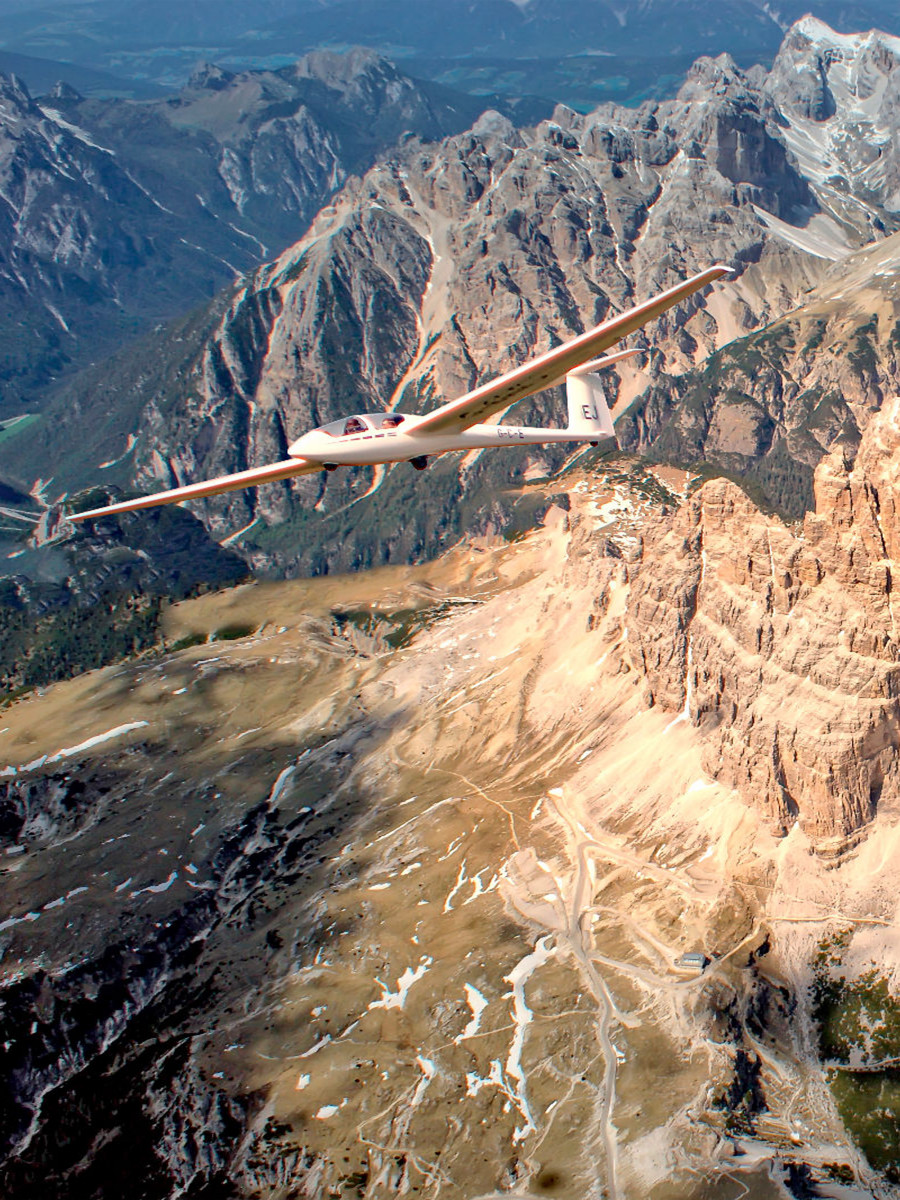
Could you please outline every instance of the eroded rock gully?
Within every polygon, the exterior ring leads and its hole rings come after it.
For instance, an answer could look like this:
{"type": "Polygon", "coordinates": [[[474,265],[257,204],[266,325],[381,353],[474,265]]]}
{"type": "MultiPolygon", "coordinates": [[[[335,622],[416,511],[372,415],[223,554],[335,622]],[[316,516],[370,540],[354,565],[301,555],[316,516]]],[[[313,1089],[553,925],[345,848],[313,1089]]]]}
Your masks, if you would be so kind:
{"type": "Polygon", "coordinates": [[[721,479],[706,483],[691,499],[646,535],[629,602],[628,634],[636,664],[645,675],[649,700],[676,711],[703,731],[706,769],[766,813],[776,830],[785,833],[797,819],[820,853],[836,854],[857,838],[877,811],[897,802],[900,786],[900,665],[893,584],[894,561],[900,547],[900,520],[894,490],[900,448],[899,401],[894,400],[869,427],[853,466],[838,451],[819,465],[815,480],[816,509],[794,530],[760,512],[736,485],[721,479]]]}

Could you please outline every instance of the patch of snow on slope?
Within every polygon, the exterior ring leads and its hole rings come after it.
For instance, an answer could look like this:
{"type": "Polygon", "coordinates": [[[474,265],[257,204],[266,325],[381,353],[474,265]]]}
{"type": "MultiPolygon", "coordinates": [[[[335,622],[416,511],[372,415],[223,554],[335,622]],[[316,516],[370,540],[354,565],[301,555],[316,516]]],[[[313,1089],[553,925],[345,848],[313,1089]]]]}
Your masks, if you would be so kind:
{"type": "Polygon", "coordinates": [[[397,981],[397,992],[392,992],[380,979],[375,980],[382,989],[382,997],[367,1004],[370,1010],[380,1008],[388,1009],[393,1008],[404,1008],[408,993],[413,984],[424,977],[433,961],[430,956],[425,956],[414,970],[408,966],[397,981]]]}
{"type": "Polygon", "coordinates": [[[811,218],[805,227],[794,226],[755,206],[754,210],[766,227],[777,237],[800,250],[820,258],[836,261],[843,259],[851,252],[852,248],[840,226],[831,218],[823,214],[817,214],[811,218]]]}
{"type": "Polygon", "coordinates": [[[18,768],[12,766],[8,766],[0,770],[0,776],[16,775],[58,762],[67,757],[71,757],[96,746],[119,737],[136,729],[145,727],[149,724],[145,719],[116,727],[102,734],[94,736],[75,746],[62,749],[51,755],[44,755],[18,768]]]}
{"type": "Polygon", "coordinates": [[[825,23],[812,15],[806,15],[797,22],[795,27],[814,45],[838,50],[854,55],[858,53],[864,43],[876,39],[900,56],[900,39],[876,30],[866,34],[840,34],[825,23]]]}
{"type": "Polygon", "coordinates": [[[55,124],[70,133],[83,143],[114,157],[116,152],[96,142],[87,131],[65,119],[59,111],[48,107],[40,106],[43,114],[55,124]]]}

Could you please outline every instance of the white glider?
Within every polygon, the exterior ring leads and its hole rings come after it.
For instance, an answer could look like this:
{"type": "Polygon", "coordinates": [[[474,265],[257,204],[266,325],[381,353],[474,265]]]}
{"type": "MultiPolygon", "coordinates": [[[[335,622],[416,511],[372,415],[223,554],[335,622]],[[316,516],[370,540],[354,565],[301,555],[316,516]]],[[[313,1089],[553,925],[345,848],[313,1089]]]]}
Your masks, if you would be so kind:
{"type": "Polygon", "coordinates": [[[372,465],[405,460],[423,470],[430,457],[453,451],[514,445],[565,442],[596,444],[600,439],[614,436],[612,419],[601,386],[592,372],[643,351],[626,349],[600,358],[595,356],[706,285],[732,272],[727,266],[715,265],[666,291],[423,416],[386,412],[354,415],[309,431],[288,447],[288,460],[70,515],[75,522],[247,488],[345,465],[372,465]],[[523,398],[566,381],[569,425],[563,430],[486,424],[480,422],[523,398]]]}

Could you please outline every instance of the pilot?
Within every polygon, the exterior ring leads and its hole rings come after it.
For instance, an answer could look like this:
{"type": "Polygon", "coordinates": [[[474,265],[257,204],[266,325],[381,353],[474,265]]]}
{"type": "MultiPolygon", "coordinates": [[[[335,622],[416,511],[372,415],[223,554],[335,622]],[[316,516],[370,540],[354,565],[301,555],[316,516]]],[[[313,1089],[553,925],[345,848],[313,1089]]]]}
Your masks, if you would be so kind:
{"type": "Polygon", "coordinates": [[[366,430],[366,426],[359,418],[351,417],[345,422],[343,433],[344,436],[352,434],[364,433],[366,430]]]}
{"type": "Polygon", "coordinates": [[[402,415],[394,414],[389,414],[383,418],[381,424],[383,428],[394,428],[400,425],[404,419],[402,415]]]}

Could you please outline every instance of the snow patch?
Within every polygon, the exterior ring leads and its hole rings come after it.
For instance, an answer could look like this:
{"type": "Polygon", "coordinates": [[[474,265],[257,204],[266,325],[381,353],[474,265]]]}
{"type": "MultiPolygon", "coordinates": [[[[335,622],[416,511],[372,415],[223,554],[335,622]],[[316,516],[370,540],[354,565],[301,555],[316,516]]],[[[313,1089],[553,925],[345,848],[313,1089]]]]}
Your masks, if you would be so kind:
{"type": "Polygon", "coordinates": [[[526,1091],[526,1079],[521,1060],[527,1028],[534,1016],[527,1004],[525,996],[525,984],[532,974],[553,955],[549,936],[539,940],[533,952],[522,959],[504,979],[512,985],[513,1015],[516,1027],[505,1065],[505,1075],[515,1081],[515,1102],[523,1119],[523,1124],[517,1127],[513,1136],[514,1143],[521,1141],[536,1128],[529,1106],[526,1091]]]}
{"type": "Polygon", "coordinates": [[[380,999],[370,1002],[367,1007],[370,1010],[381,1008],[386,1009],[396,1008],[403,1009],[409,992],[414,983],[424,977],[433,962],[433,958],[429,956],[424,956],[416,968],[407,967],[397,981],[397,989],[394,993],[381,980],[376,978],[376,982],[382,990],[382,995],[380,999]]]}
{"type": "Polygon", "coordinates": [[[479,1031],[483,1014],[489,1003],[482,993],[472,985],[466,982],[465,987],[467,1004],[471,1012],[472,1016],[463,1031],[453,1040],[457,1045],[464,1040],[474,1036],[479,1031]]]}
{"type": "Polygon", "coordinates": [[[60,761],[65,758],[74,756],[99,745],[122,736],[136,729],[145,727],[150,723],[145,720],[118,726],[102,734],[96,735],[77,745],[59,750],[51,755],[45,755],[19,767],[7,766],[0,770],[0,776],[13,776],[26,773],[60,761]]]}
{"type": "Polygon", "coordinates": [[[173,870],[163,882],[138,889],[130,893],[131,897],[135,898],[140,895],[146,893],[159,894],[167,891],[178,878],[178,870],[173,870]]]}
{"type": "Polygon", "coordinates": [[[766,227],[772,234],[795,248],[819,258],[835,261],[839,261],[851,253],[852,248],[840,226],[831,218],[823,214],[816,214],[809,221],[805,227],[793,226],[754,205],[754,211],[766,227]]]}

